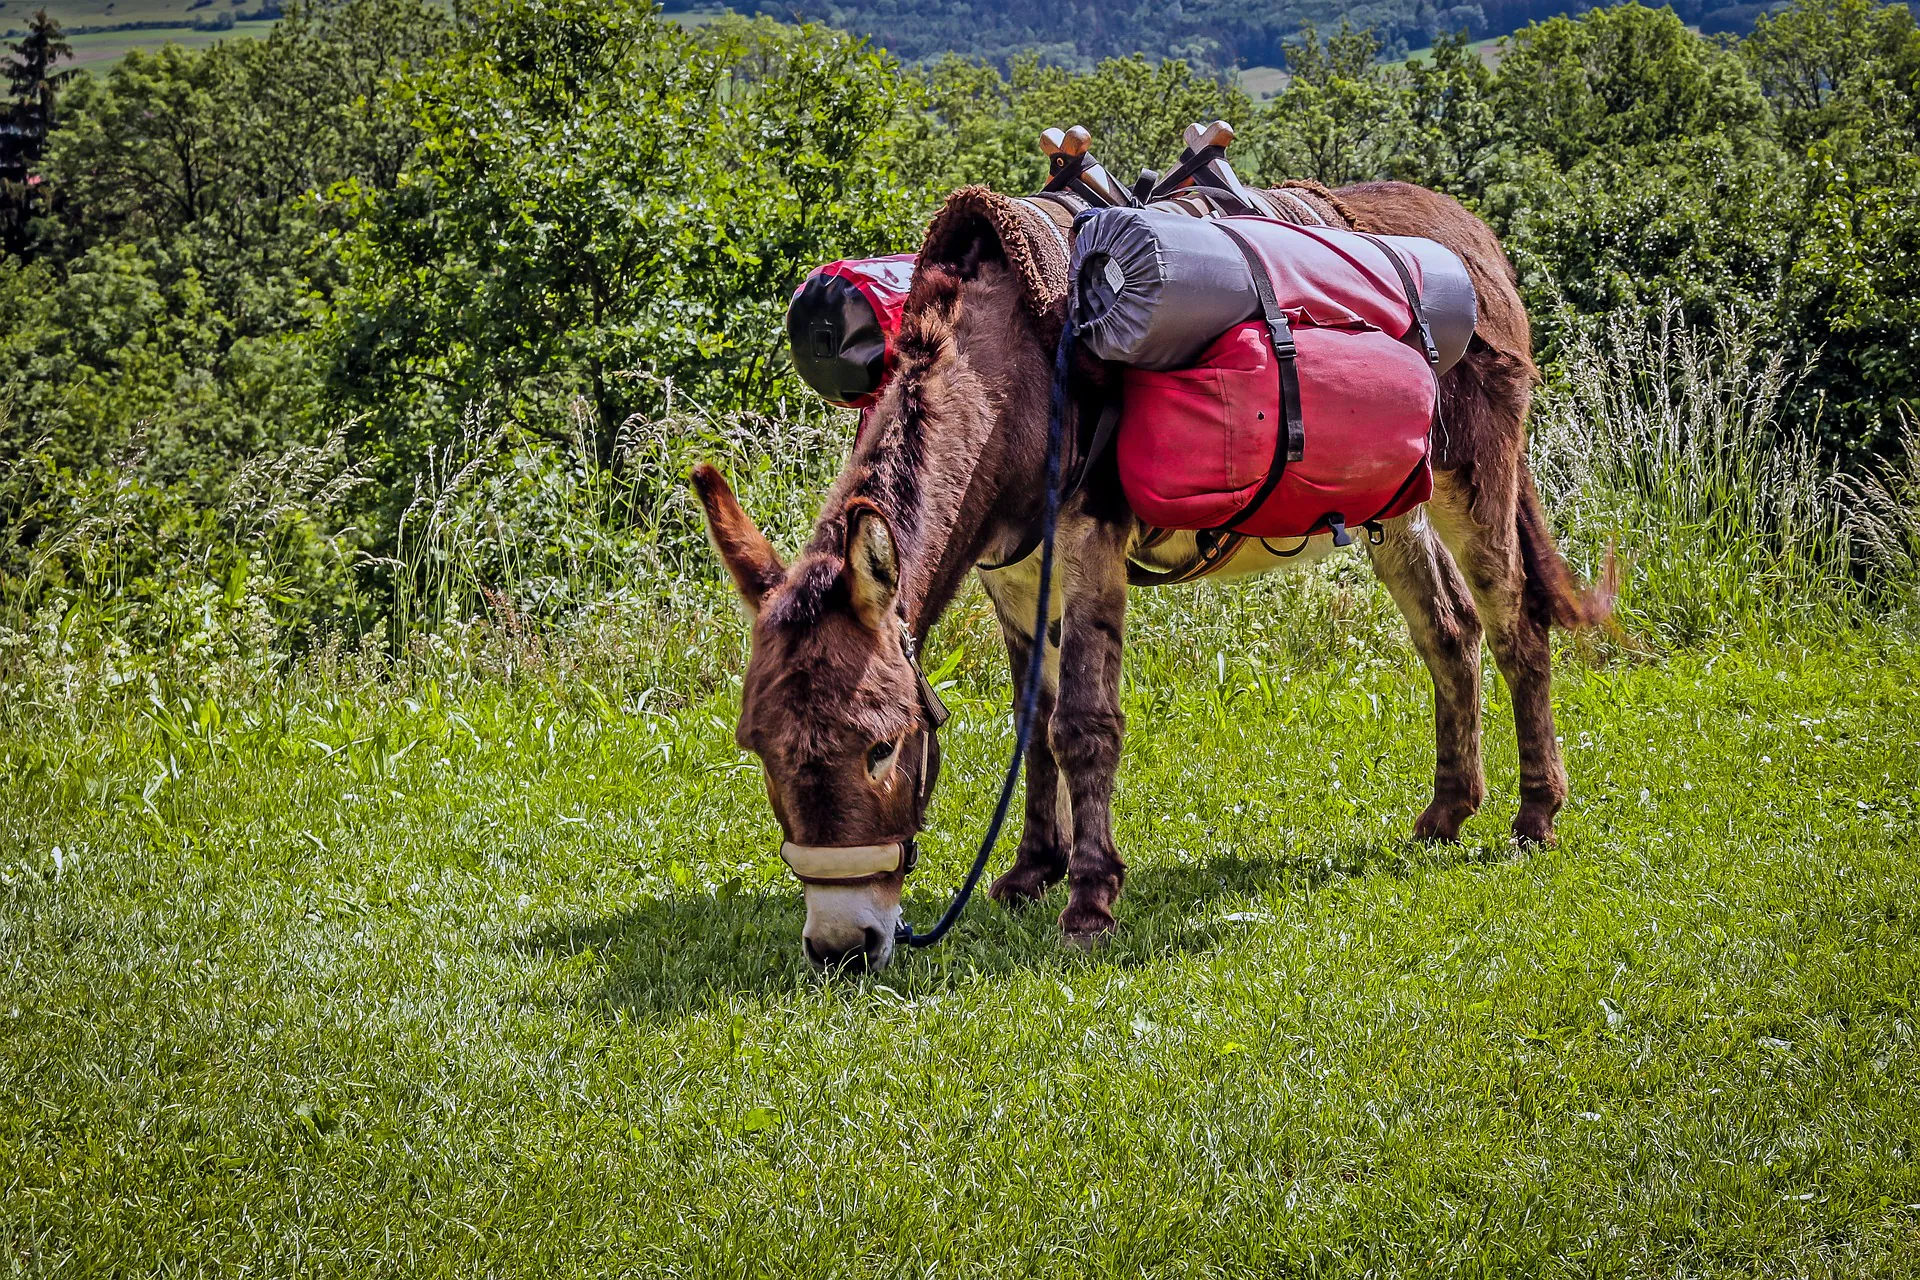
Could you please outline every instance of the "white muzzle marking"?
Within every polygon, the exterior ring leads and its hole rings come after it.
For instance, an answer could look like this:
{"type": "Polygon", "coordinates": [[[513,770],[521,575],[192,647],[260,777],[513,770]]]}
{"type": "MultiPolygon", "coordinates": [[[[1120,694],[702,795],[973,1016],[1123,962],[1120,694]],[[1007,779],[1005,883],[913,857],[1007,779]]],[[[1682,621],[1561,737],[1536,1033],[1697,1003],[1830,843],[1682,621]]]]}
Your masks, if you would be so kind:
{"type": "Polygon", "coordinates": [[[807,916],[803,932],[803,952],[816,966],[829,967],[855,957],[868,972],[883,968],[892,960],[901,912],[898,880],[871,879],[855,884],[808,884],[804,886],[807,916]]]}
{"type": "Polygon", "coordinates": [[[894,934],[900,920],[900,881],[893,876],[906,870],[910,846],[905,842],[857,846],[804,846],[784,841],[780,855],[804,887],[808,915],[803,932],[803,952],[817,965],[830,966],[855,955],[869,972],[887,966],[894,953],[894,934]]]}

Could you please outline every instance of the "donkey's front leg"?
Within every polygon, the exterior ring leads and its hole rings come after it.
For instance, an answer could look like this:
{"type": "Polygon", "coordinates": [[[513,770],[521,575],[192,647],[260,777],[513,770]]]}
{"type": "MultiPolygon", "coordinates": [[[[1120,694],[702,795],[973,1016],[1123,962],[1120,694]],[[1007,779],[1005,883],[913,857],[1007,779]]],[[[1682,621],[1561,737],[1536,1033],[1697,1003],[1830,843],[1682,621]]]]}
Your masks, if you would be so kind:
{"type": "Polygon", "coordinates": [[[1069,868],[1070,897],[1060,922],[1067,939],[1088,943],[1114,927],[1112,908],[1120,892],[1126,869],[1112,837],[1111,801],[1125,724],[1119,701],[1126,592],[1125,546],[1130,531],[1126,523],[1079,519],[1062,529],[1065,599],[1056,708],[1050,724],[1050,741],[1071,798],[1072,844],[1069,868]]]}
{"type": "MultiPolygon", "coordinates": [[[[1024,823],[1014,865],[990,885],[989,895],[1006,907],[1021,907],[1039,898],[1067,874],[1071,819],[1046,727],[1053,716],[1058,676],[1058,646],[1050,639],[1035,709],[1036,729],[1030,739],[1025,765],[1026,786],[1024,823]]],[[[1007,650],[1012,674],[1016,715],[1023,699],[1023,689],[1031,659],[1039,580],[1040,555],[1036,552],[1018,565],[979,573],[980,579],[994,605],[1007,650]]],[[[1058,591],[1051,596],[1050,616],[1057,619],[1062,610],[1058,591]]],[[[1049,631],[1057,638],[1058,623],[1049,631]]]]}

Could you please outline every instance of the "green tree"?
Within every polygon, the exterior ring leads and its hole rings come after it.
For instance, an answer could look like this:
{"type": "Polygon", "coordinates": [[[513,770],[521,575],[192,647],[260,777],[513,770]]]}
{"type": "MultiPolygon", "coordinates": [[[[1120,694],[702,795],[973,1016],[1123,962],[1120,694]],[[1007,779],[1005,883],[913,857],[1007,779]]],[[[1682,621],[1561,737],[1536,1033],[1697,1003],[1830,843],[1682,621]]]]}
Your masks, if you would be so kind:
{"type": "Polygon", "coordinates": [[[0,66],[8,86],[8,100],[0,109],[0,249],[17,253],[25,250],[27,221],[36,205],[37,176],[28,171],[40,159],[55,121],[55,107],[62,88],[73,76],[73,70],[56,70],[59,61],[71,58],[73,52],[58,23],[43,8],[34,13],[25,36],[4,46],[12,53],[0,66]]]}
{"type": "Polygon", "coordinates": [[[71,59],[73,52],[58,23],[42,8],[34,13],[24,37],[6,46],[12,55],[0,67],[8,83],[12,123],[19,131],[11,136],[12,155],[24,164],[36,159],[54,123],[55,106],[61,87],[74,76],[73,70],[55,70],[62,59],[71,59]]]}
{"type": "Polygon", "coordinates": [[[793,287],[819,261],[910,246],[926,199],[901,184],[894,124],[906,100],[892,62],[836,32],[734,21],[692,33],[621,0],[482,0],[467,11],[456,48],[406,81],[404,92],[423,139],[393,192],[363,198],[352,243],[353,287],[332,311],[332,392],[345,405],[366,413],[363,441],[388,455],[389,475],[407,475],[429,441],[451,430],[468,403],[485,401],[530,431],[569,435],[567,405],[584,400],[599,458],[614,461],[623,421],[660,401],[667,378],[718,406],[766,403],[784,384],[782,309],[793,287]]]}
{"type": "Polygon", "coordinates": [[[1464,32],[1438,38],[1427,61],[1407,61],[1402,72],[1405,84],[1402,132],[1391,163],[1393,176],[1463,196],[1477,190],[1481,160],[1499,141],[1499,122],[1492,99],[1493,73],[1464,32]]]}
{"type": "Polygon", "coordinates": [[[1014,115],[1036,160],[1032,190],[1046,177],[1037,149],[1037,137],[1044,128],[1085,124],[1093,135],[1093,151],[1122,185],[1130,187],[1142,168],[1165,169],[1179,156],[1182,131],[1190,124],[1225,118],[1237,124],[1250,118],[1251,105],[1243,91],[1196,72],[1186,61],[1171,59],[1155,63],[1140,55],[1103,61],[1090,72],[1077,74],[1027,57],[1015,62],[1010,77],[1014,115]]]}
{"type": "Polygon", "coordinates": [[[1861,77],[1909,81],[1920,64],[1920,37],[1911,12],[1904,5],[1876,3],[1872,0],[1801,0],[1779,13],[1761,16],[1752,35],[1741,43],[1739,52],[1780,114],[1783,138],[1797,150],[1845,126],[1858,105],[1859,94],[1846,94],[1849,83],[1861,77]]]}
{"type": "Polygon", "coordinates": [[[315,437],[325,426],[310,342],[313,323],[339,276],[337,245],[348,205],[328,194],[340,183],[375,187],[390,180],[412,143],[412,130],[390,108],[383,85],[403,66],[428,58],[448,23],[436,10],[407,0],[345,0],[292,9],[266,39],[225,41],[200,52],[169,45],[156,52],[131,52],[103,76],[81,78],[66,93],[41,169],[58,202],[40,224],[34,268],[0,275],[0,402],[11,406],[0,448],[42,439],[60,465],[85,466],[141,434],[152,474],[166,481],[195,474],[213,482],[240,456],[285,440],[315,437]]]}
{"type": "Polygon", "coordinates": [[[1304,177],[1331,186],[1385,176],[1407,130],[1406,104],[1396,74],[1379,63],[1380,42],[1370,29],[1356,30],[1344,22],[1338,31],[1323,40],[1311,23],[1303,27],[1299,40],[1286,48],[1291,80],[1258,120],[1252,140],[1260,174],[1269,180],[1304,177]]]}
{"type": "MultiPolygon", "coordinates": [[[[1886,37],[1867,43],[1871,56],[1849,53],[1834,85],[1812,106],[1796,106],[1782,114],[1812,138],[1807,146],[1795,252],[1781,306],[1781,330],[1797,361],[1810,367],[1798,417],[1830,443],[1852,456],[1891,457],[1900,446],[1902,421],[1920,422],[1920,144],[1920,42],[1905,11],[1880,11],[1859,24],[1886,37]]],[[[1835,31],[1832,0],[1803,0],[1764,35],[1770,40],[1795,23],[1835,31]]]]}
{"type": "Polygon", "coordinates": [[[1721,133],[1743,146],[1764,139],[1769,127],[1766,102],[1739,60],[1688,30],[1671,9],[1649,9],[1636,2],[1594,10],[1576,19],[1559,17],[1531,26],[1512,36],[1494,79],[1494,103],[1507,135],[1526,148],[1543,151],[1565,170],[1593,153],[1620,156],[1625,149],[1721,133]]]}
{"type": "Polygon", "coordinates": [[[1085,125],[1093,137],[1093,151],[1118,181],[1129,188],[1142,168],[1165,169],[1177,158],[1186,125],[1224,118],[1243,126],[1253,111],[1243,91],[1223,84],[1175,58],[1155,63],[1142,56],[1106,60],[1089,71],[1076,71],[1029,54],[1016,58],[1007,76],[988,64],[949,56],[913,75],[909,81],[918,110],[902,131],[903,163],[926,188],[942,191],[975,181],[1022,195],[1039,189],[1047,179],[1047,166],[1037,146],[1042,130],[1085,125]]]}
{"type": "Polygon", "coordinates": [[[1025,193],[1038,189],[1046,178],[1046,166],[1037,150],[1037,137],[1013,109],[1013,89],[998,69],[987,63],[949,55],[907,75],[904,84],[913,97],[913,110],[907,114],[899,134],[900,164],[918,186],[928,190],[948,190],[972,183],[983,183],[999,191],[1025,193]]]}

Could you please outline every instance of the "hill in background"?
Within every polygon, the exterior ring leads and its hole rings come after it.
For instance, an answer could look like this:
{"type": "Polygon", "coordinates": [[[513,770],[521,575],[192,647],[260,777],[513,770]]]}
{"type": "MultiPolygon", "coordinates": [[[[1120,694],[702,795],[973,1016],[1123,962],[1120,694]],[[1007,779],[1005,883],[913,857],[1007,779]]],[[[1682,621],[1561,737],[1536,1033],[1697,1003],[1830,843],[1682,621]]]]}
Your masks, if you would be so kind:
{"type": "MultiPolygon", "coordinates": [[[[1430,46],[1435,36],[1466,30],[1478,38],[1503,35],[1541,18],[1598,7],[1578,0],[1490,0],[1465,4],[1444,0],[1192,0],[1181,4],[1145,3],[1104,5],[1068,0],[742,0],[733,7],[788,20],[797,16],[865,36],[911,63],[950,53],[1005,62],[1021,52],[1036,52],[1047,60],[1083,69],[1101,58],[1143,52],[1152,57],[1179,57],[1205,68],[1277,68],[1285,65],[1284,47],[1306,21],[1327,29],[1342,23],[1375,28],[1390,59],[1430,46]]],[[[281,0],[0,0],[0,33],[19,33],[33,11],[44,6],[73,37],[79,65],[109,63],[128,48],[177,42],[196,47],[228,35],[264,34],[279,11],[281,0]]],[[[1686,0],[1674,6],[1681,17],[1707,33],[1748,31],[1759,14],[1782,3],[1727,3],[1723,0],[1686,0]]],[[[711,0],[665,0],[666,13],[682,22],[703,20],[721,8],[711,0]]]]}
{"type": "MultiPolygon", "coordinates": [[[[1285,65],[1284,45],[1308,22],[1324,30],[1346,22],[1375,30],[1389,59],[1431,45],[1436,36],[1465,30],[1476,37],[1497,36],[1550,16],[1580,13],[1599,6],[1574,0],[1484,0],[1480,3],[1424,0],[1187,0],[1183,3],[1104,4],[1073,0],[749,0],[754,7],[775,17],[798,16],[866,36],[910,62],[952,52],[1001,62],[1028,50],[1067,66],[1085,67],[1100,59],[1143,51],[1151,56],[1178,57],[1211,69],[1285,65]]],[[[1679,0],[1673,6],[1682,19],[1707,33],[1748,31],[1760,14],[1782,6],[1777,3],[1727,3],[1723,0],[1679,0]]],[[[669,0],[668,9],[689,1],[669,0]]]]}

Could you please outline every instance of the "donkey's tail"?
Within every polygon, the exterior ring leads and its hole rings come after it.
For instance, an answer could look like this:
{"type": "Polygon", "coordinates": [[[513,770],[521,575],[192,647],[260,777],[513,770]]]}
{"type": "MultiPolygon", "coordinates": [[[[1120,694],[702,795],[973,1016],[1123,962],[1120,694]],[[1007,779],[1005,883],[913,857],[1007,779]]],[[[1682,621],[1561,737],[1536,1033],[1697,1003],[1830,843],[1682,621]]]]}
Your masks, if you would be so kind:
{"type": "Polygon", "coordinates": [[[1517,530],[1524,571],[1523,595],[1527,611],[1543,625],[1575,630],[1598,626],[1609,620],[1618,591],[1618,565],[1613,549],[1608,549],[1597,584],[1583,587],[1562,556],[1541,504],[1535,480],[1527,463],[1522,459],[1517,509],[1517,530]]]}

